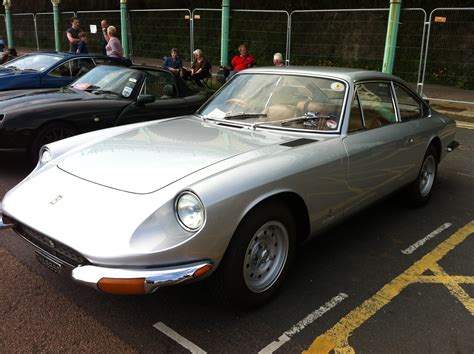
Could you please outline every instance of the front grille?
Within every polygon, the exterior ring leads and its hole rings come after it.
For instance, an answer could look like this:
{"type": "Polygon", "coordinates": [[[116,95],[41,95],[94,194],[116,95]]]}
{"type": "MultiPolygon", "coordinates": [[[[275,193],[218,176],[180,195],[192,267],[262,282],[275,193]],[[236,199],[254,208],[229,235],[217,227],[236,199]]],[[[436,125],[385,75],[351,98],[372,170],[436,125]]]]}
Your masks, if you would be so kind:
{"type": "Polygon", "coordinates": [[[14,229],[17,233],[28,241],[35,245],[39,248],[69,264],[74,267],[81,265],[86,265],[90,263],[80,254],[71,248],[40,233],[32,229],[25,225],[19,223],[9,218],[9,220],[15,223],[14,229]]]}

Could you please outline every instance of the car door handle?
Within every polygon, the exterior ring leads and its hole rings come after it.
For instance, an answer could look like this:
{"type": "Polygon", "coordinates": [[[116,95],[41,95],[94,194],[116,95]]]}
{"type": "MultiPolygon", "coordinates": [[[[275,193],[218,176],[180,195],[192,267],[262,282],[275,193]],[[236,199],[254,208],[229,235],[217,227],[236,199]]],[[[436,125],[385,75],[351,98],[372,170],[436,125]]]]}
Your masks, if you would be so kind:
{"type": "Polygon", "coordinates": [[[412,137],[410,137],[406,139],[405,143],[406,145],[410,145],[413,144],[415,139],[412,137]]]}

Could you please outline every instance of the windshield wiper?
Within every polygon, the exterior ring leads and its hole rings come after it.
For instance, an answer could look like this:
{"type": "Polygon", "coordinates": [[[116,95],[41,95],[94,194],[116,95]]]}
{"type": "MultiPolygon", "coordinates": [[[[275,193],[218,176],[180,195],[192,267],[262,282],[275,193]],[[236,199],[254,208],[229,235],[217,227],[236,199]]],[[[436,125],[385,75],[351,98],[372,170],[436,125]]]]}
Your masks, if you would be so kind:
{"type": "Polygon", "coordinates": [[[318,123],[320,118],[327,119],[331,119],[336,120],[338,116],[331,114],[326,115],[312,114],[306,114],[296,117],[280,120],[265,122],[261,122],[252,124],[253,129],[254,128],[258,126],[270,124],[279,124],[283,126],[292,123],[301,121],[311,123],[308,125],[317,126],[318,123]]]}
{"type": "Polygon", "coordinates": [[[227,115],[223,118],[226,119],[243,119],[252,118],[267,117],[267,114],[265,113],[247,113],[241,112],[243,113],[240,113],[232,115],[227,115]]]}
{"type": "Polygon", "coordinates": [[[122,96],[122,95],[116,92],[108,90],[95,89],[91,91],[93,92],[91,93],[98,94],[112,94],[120,96],[122,96]]]}
{"type": "MultiPolygon", "coordinates": [[[[95,85],[91,85],[89,86],[85,89],[83,90],[86,91],[94,91],[100,89],[100,87],[95,85]]],[[[70,86],[74,88],[75,88],[75,84],[71,85],[70,86]]]]}
{"type": "Polygon", "coordinates": [[[305,115],[284,120],[272,122],[275,123],[279,123],[283,126],[294,122],[303,121],[316,121],[320,119],[320,118],[327,119],[337,119],[336,115],[332,115],[332,114],[327,115],[311,114],[312,115],[305,114],[305,115]]]}

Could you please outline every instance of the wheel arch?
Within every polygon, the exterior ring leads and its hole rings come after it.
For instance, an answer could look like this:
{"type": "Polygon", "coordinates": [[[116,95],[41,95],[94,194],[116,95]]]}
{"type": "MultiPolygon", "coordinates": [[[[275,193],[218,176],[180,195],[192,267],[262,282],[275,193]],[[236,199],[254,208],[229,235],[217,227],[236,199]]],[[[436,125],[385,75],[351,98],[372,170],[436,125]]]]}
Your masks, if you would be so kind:
{"type": "Polygon", "coordinates": [[[44,122],[33,130],[33,131],[31,136],[30,147],[31,145],[38,134],[41,131],[46,127],[52,125],[50,126],[57,124],[63,124],[68,126],[72,128],[78,132],[82,132],[81,131],[78,125],[71,121],[63,119],[55,119],[53,120],[49,120],[44,122]]]}
{"type": "Polygon", "coordinates": [[[296,228],[297,243],[300,243],[308,237],[310,230],[310,225],[308,209],[302,197],[295,192],[291,191],[280,191],[274,194],[266,196],[259,200],[257,200],[246,210],[241,219],[238,226],[243,222],[249,213],[267,203],[270,203],[274,201],[282,202],[285,206],[287,206],[295,222],[296,228]]]}
{"type": "Polygon", "coordinates": [[[430,146],[433,146],[437,155],[436,158],[438,163],[440,162],[442,155],[442,145],[441,141],[439,137],[435,136],[436,137],[432,138],[429,144],[427,149],[429,149],[430,146]]]}
{"type": "Polygon", "coordinates": [[[28,143],[27,150],[27,154],[31,156],[33,156],[33,151],[36,139],[37,139],[39,133],[43,131],[46,127],[51,126],[53,126],[57,124],[60,124],[68,126],[75,130],[79,135],[81,132],[80,128],[74,123],[70,121],[63,119],[54,119],[56,120],[51,120],[47,121],[35,128],[32,132],[28,143]]]}

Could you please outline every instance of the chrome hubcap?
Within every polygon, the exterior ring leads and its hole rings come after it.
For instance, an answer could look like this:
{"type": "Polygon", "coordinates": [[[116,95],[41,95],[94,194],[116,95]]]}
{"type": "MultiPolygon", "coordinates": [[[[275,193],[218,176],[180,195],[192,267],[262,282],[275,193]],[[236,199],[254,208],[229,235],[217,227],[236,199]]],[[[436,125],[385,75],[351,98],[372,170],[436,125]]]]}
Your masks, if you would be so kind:
{"type": "Polygon", "coordinates": [[[420,190],[420,194],[424,197],[428,195],[433,185],[435,176],[436,166],[436,162],[433,156],[431,155],[426,158],[423,164],[422,168],[420,172],[420,184],[419,186],[420,190]]]}
{"type": "Polygon", "coordinates": [[[247,248],[244,261],[243,269],[245,282],[249,290],[257,293],[265,291],[272,286],[279,277],[287,259],[289,247],[288,233],[284,225],[277,221],[271,221],[264,224],[253,236],[247,248]]]}

